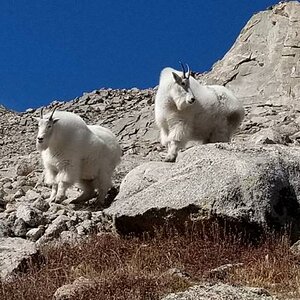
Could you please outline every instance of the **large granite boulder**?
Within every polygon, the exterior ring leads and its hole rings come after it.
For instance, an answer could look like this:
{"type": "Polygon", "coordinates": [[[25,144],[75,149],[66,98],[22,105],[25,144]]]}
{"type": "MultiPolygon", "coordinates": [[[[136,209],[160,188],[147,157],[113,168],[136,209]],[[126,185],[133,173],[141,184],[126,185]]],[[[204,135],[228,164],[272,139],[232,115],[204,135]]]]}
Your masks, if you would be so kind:
{"type": "Polygon", "coordinates": [[[122,233],[139,232],[152,229],[156,226],[167,222],[178,226],[191,222],[218,219],[256,232],[267,227],[278,228],[292,223],[296,232],[300,224],[299,198],[300,194],[300,152],[298,147],[275,146],[261,146],[222,144],[211,144],[192,147],[179,155],[177,162],[173,164],[162,162],[149,162],[141,165],[128,173],[121,184],[120,191],[114,203],[104,212],[114,217],[117,230],[122,233]]]}

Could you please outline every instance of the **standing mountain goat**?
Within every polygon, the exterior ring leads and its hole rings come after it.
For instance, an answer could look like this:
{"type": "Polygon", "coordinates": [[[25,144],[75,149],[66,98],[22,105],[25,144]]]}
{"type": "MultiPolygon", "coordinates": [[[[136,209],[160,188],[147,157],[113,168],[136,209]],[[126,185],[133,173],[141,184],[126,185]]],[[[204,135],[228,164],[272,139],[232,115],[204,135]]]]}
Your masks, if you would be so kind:
{"type": "Polygon", "coordinates": [[[230,141],[232,135],[238,128],[244,117],[244,109],[233,93],[223,86],[215,85],[208,86],[202,85],[195,79],[190,74],[188,66],[186,71],[182,64],[183,73],[168,67],[163,69],[160,76],[160,81],[155,100],[155,117],[156,123],[160,130],[160,136],[162,145],[167,146],[168,152],[165,161],[175,162],[179,149],[184,147],[187,142],[191,140],[201,141],[202,143],[225,142],[230,141]]]}
{"type": "Polygon", "coordinates": [[[37,148],[40,152],[45,170],[45,182],[52,186],[50,201],[60,202],[65,199],[66,189],[77,182],[82,191],[81,195],[70,202],[75,203],[84,202],[96,196],[102,204],[108,191],[112,184],[111,179],[112,175],[115,168],[120,161],[121,153],[120,147],[113,133],[108,129],[95,125],[86,125],[83,119],[74,113],[62,111],[54,111],[43,117],[42,110],[40,118],[36,118],[39,123],[38,133],[36,141],[37,148]]]}

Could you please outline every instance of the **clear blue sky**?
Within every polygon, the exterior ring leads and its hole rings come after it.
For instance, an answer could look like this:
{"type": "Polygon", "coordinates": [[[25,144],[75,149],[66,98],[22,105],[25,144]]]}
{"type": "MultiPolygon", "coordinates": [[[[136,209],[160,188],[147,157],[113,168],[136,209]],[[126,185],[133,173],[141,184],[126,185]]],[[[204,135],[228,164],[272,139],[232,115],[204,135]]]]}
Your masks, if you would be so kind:
{"type": "Polygon", "coordinates": [[[166,66],[178,67],[178,61],[187,62],[193,70],[200,72],[209,70],[214,62],[222,58],[234,42],[240,31],[252,15],[280,1],[254,0],[211,0],[207,1],[193,0],[168,1],[140,0],[121,1],[105,0],[1,0],[0,19],[0,104],[17,111],[23,111],[30,107],[34,108],[49,104],[53,100],[68,101],[83,93],[104,87],[119,88],[129,88],[133,87],[144,88],[153,87],[157,84],[160,70],[166,66]]]}

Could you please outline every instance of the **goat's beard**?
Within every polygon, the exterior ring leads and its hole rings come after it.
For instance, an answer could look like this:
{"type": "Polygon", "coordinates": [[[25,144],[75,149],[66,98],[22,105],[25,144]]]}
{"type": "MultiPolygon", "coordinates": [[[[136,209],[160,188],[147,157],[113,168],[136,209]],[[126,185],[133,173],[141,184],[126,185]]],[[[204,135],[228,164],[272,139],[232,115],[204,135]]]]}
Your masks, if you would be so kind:
{"type": "Polygon", "coordinates": [[[40,152],[47,149],[48,147],[47,143],[44,141],[41,143],[40,144],[37,140],[36,142],[36,149],[40,152]]]}

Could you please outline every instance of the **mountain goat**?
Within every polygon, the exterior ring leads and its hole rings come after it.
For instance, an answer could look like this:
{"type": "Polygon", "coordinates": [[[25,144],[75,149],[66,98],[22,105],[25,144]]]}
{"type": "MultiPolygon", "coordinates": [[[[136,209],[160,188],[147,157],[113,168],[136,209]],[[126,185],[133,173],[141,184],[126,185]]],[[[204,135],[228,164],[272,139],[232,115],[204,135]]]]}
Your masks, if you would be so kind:
{"type": "Polygon", "coordinates": [[[187,142],[191,140],[201,141],[203,143],[224,142],[228,142],[241,123],[244,117],[244,108],[232,92],[223,86],[215,85],[206,86],[200,84],[197,80],[192,77],[188,65],[187,69],[181,64],[183,72],[181,72],[168,67],[161,70],[159,85],[155,99],[155,120],[160,132],[161,145],[167,146],[168,152],[164,161],[175,162],[179,149],[184,147],[187,142]]]}
{"type": "Polygon", "coordinates": [[[40,118],[36,118],[38,121],[38,132],[36,140],[36,146],[41,155],[45,171],[45,182],[52,186],[50,201],[60,202],[65,199],[66,190],[73,184],[77,183],[83,192],[70,203],[78,203],[87,201],[97,195],[97,200],[103,204],[106,194],[112,184],[111,179],[114,169],[120,161],[121,153],[121,149],[113,133],[108,129],[95,125],[87,125],[82,118],[73,113],[64,111],[55,111],[55,108],[52,112],[43,117],[43,109],[40,118]]]}

